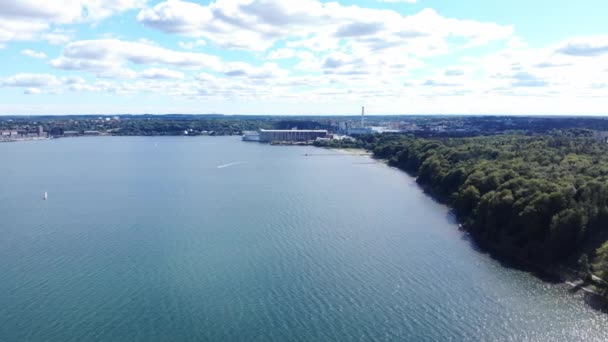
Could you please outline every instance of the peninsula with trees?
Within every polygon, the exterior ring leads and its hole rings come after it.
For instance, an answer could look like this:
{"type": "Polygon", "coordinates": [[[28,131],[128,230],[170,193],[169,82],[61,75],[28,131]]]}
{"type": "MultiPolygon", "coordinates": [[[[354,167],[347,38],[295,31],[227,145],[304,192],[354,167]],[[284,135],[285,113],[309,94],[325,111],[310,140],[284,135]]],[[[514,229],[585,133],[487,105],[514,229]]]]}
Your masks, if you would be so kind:
{"type": "Polygon", "coordinates": [[[373,135],[362,137],[355,141],[345,141],[336,143],[318,142],[318,146],[367,148],[378,158],[387,160],[388,164],[410,173],[426,191],[443,202],[451,206],[463,229],[470,233],[476,242],[499,257],[512,260],[521,265],[552,274],[573,274],[583,281],[577,285],[606,297],[608,293],[608,215],[608,144],[595,132],[588,130],[570,129],[538,134],[511,134],[458,138],[416,138],[412,135],[373,135]]]}

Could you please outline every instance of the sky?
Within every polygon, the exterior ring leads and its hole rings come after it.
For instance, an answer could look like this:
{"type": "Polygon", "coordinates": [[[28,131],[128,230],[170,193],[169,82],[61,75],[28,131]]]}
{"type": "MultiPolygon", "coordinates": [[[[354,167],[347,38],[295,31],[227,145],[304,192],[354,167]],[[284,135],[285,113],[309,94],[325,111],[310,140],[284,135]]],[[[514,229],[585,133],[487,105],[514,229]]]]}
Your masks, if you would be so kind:
{"type": "Polygon", "coordinates": [[[186,113],[324,115],[358,114],[363,104],[369,114],[608,114],[608,2],[604,0],[522,0],[500,1],[474,0],[216,0],[212,1],[150,0],[0,0],[0,115],[186,113]]]}

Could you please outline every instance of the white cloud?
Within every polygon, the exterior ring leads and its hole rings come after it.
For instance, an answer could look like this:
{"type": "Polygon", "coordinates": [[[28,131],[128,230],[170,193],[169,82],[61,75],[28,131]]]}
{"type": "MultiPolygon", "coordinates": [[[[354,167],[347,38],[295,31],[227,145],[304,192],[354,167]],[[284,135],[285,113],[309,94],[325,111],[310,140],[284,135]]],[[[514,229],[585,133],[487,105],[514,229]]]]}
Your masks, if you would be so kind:
{"type": "Polygon", "coordinates": [[[555,111],[564,109],[554,105],[562,101],[548,100],[557,97],[563,98],[574,97],[588,98],[608,95],[605,89],[593,85],[602,84],[603,80],[608,79],[608,54],[601,53],[603,37],[589,37],[566,40],[553,46],[541,48],[532,48],[524,44],[517,48],[509,47],[488,55],[479,57],[467,57],[461,61],[462,65],[453,66],[467,71],[464,75],[457,78],[465,80],[467,87],[487,96],[517,96],[519,101],[521,97],[530,97],[546,103],[547,107],[552,107],[555,111]]]}
{"type": "Polygon", "coordinates": [[[146,0],[63,0],[59,3],[55,1],[39,0],[0,0],[0,42],[44,39],[54,43],[65,40],[65,36],[58,33],[46,32],[52,25],[66,25],[90,22],[97,22],[120,12],[140,8],[145,5],[146,0]]]}
{"type": "Polygon", "coordinates": [[[227,64],[224,70],[224,75],[232,77],[246,77],[250,79],[280,78],[288,75],[287,71],[280,68],[277,64],[273,63],[266,63],[261,67],[253,67],[247,63],[241,62],[232,62],[227,64]]]}
{"type": "MultiPolygon", "coordinates": [[[[97,92],[115,95],[166,96],[176,99],[204,99],[205,103],[216,102],[221,110],[239,102],[250,113],[265,107],[250,104],[279,104],[293,113],[314,107],[323,112],[336,112],[364,101],[378,113],[445,112],[455,113],[518,112],[527,104],[531,112],[544,106],[561,111],[583,104],[578,98],[595,99],[608,98],[608,37],[584,37],[569,39],[549,47],[532,47],[515,35],[512,27],[493,23],[445,17],[431,8],[407,15],[391,10],[374,9],[315,0],[284,1],[276,0],[215,0],[206,5],[178,0],[164,1],[132,13],[138,21],[151,28],[184,37],[173,50],[148,39],[119,39],[116,32],[104,32],[99,39],[72,41],[77,32],[63,25],[78,23],[95,23],[111,15],[142,5],[141,1],[102,1],[66,0],[64,9],[45,3],[36,8],[34,1],[5,5],[7,0],[0,0],[0,43],[15,40],[43,39],[51,43],[65,45],[61,53],[49,62],[50,67],[61,69],[62,75],[21,73],[0,80],[0,87],[17,87],[29,94],[46,93],[97,92]],[[228,52],[226,60],[211,53],[223,49],[246,50],[228,52]],[[435,57],[443,57],[441,66],[434,64],[435,57]],[[484,45],[488,48],[467,50],[472,47],[484,45]]],[[[45,57],[42,52],[26,48],[22,53],[34,57],[45,57]]],[[[595,107],[608,100],[592,100],[595,107]]]]}
{"type": "Polygon", "coordinates": [[[56,68],[66,70],[83,70],[91,72],[100,77],[130,79],[138,75],[130,69],[131,64],[157,67],[145,70],[139,74],[143,78],[166,79],[179,79],[184,78],[184,72],[161,68],[157,68],[162,66],[190,71],[195,70],[205,70],[223,74],[228,77],[246,78],[253,80],[257,80],[269,78],[286,77],[289,73],[274,63],[266,63],[260,66],[256,66],[243,62],[225,62],[216,56],[197,52],[186,52],[172,50],[142,42],[132,42],[113,39],[78,41],[67,44],[60,57],[51,61],[50,65],[56,68]]]}
{"type": "Polygon", "coordinates": [[[40,38],[46,41],[50,44],[53,45],[59,45],[64,44],[70,41],[71,39],[71,35],[67,33],[61,33],[60,31],[56,30],[54,32],[46,33],[41,35],[40,38]]]}
{"type": "MultiPolygon", "coordinates": [[[[206,5],[178,0],[170,0],[141,10],[136,18],[145,25],[167,33],[200,38],[222,48],[265,52],[266,60],[279,60],[293,58],[297,60],[294,70],[331,76],[335,83],[351,84],[371,78],[391,83],[393,79],[406,77],[411,70],[424,67],[424,58],[443,55],[495,41],[502,41],[506,44],[514,40],[513,27],[484,22],[446,18],[429,8],[411,15],[403,15],[393,10],[385,10],[348,6],[335,2],[324,3],[316,0],[303,0],[289,3],[277,0],[218,0],[206,5]]],[[[214,70],[230,76],[253,77],[258,74],[241,70],[214,70]]],[[[271,75],[275,77],[286,77],[284,73],[271,75]]]]}
{"type": "Polygon", "coordinates": [[[21,54],[34,58],[39,59],[43,59],[47,58],[47,55],[43,52],[36,51],[29,49],[25,49],[21,51],[21,54]]]}
{"type": "Polygon", "coordinates": [[[379,2],[388,3],[410,3],[412,4],[417,2],[417,0],[378,0],[379,2]]]}
{"type": "Polygon", "coordinates": [[[33,95],[42,93],[41,92],[41,90],[37,88],[28,88],[24,90],[24,94],[28,94],[33,95]]]}
{"type": "Polygon", "coordinates": [[[159,68],[150,68],[152,69],[147,69],[141,72],[140,75],[142,78],[151,79],[184,79],[184,73],[182,72],[167,69],[159,68]]]}
{"type": "Polygon", "coordinates": [[[279,48],[281,49],[274,50],[269,53],[268,52],[267,58],[271,60],[286,59],[291,58],[296,56],[296,51],[292,49],[284,48],[279,48]]]}
{"type": "Polygon", "coordinates": [[[579,57],[593,57],[603,55],[608,55],[608,36],[601,37],[594,37],[578,38],[570,40],[561,44],[561,46],[557,48],[556,52],[565,55],[579,57]]]}
{"type": "Polygon", "coordinates": [[[327,50],[335,47],[341,39],[347,39],[366,46],[371,49],[383,49],[390,46],[407,46],[412,39],[424,37],[431,43],[435,40],[456,36],[464,38],[467,44],[474,45],[511,36],[513,31],[511,27],[468,20],[449,19],[441,16],[429,8],[410,16],[404,16],[395,11],[364,8],[356,6],[345,6],[335,2],[323,3],[316,0],[302,0],[289,3],[277,0],[217,0],[207,6],[179,0],[172,0],[159,3],[153,7],[143,9],[136,18],[145,25],[169,33],[195,37],[202,37],[222,47],[258,51],[264,51],[274,46],[277,41],[286,40],[293,44],[299,40],[309,46],[327,50]]]}
{"type": "Polygon", "coordinates": [[[449,70],[445,70],[444,73],[445,76],[460,76],[464,75],[464,71],[460,69],[447,69],[449,70]]]}
{"type": "Polygon", "coordinates": [[[0,42],[6,42],[14,40],[32,40],[40,32],[45,30],[49,27],[45,22],[33,20],[31,21],[7,18],[0,15],[0,42]]]}
{"type": "Polygon", "coordinates": [[[61,78],[51,74],[20,73],[0,80],[0,86],[7,87],[25,88],[24,90],[24,94],[39,94],[43,93],[60,94],[66,90],[79,91],[97,91],[101,90],[98,86],[88,84],[82,77],[76,76],[61,77],[61,78]]]}
{"type": "Polygon", "coordinates": [[[3,17],[16,19],[43,20],[51,23],[62,24],[91,21],[97,21],[108,17],[116,13],[132,9],[140,8],[145,5],[146,0],[62,0],[60,4],[51,1],[37,0],[21,0],[17,1],[9,0],[0,0],[0,8],[3,17]]]}
{"type": "Polygon", "coordinates": [[[124,41],[115,39],[101,39],[99,40],[89,40],[73,42],[66,45],[61,56],[51,61],[53,67],[66,70],[85,70],[109,77],[135,77],[126,67],[130,63],[144,65],[164,65],[184,68],[221,70],[222,62],[218,57],[202,53],[184,52],[176,51],[145,43],[124,41]]]}
{"type": "Polygon", "coordinates": [[[100,91],[100,88],[94,85],[76,83],[78,84],[73,84],[68,87],[68,90],[75,92],[82,92],[84,91],[89,92],[93,92],[100,91]]]}
{"type": "Polygon", "coordinates": [[[198,47],[206,46],[207,45],[206,41],[202,39],[197,39],[199,40],[196,40],[188,42],[183,42],[181,41],[177,44],[184,49],[190,50],[194,49],[198,47]]]}
{"type": "Polygon", "coordinates": [[[39,74],[25,73],[21,73],[7,78],[2,81],[2,86],[15,87],[35,87],[35,88],[51,86],[60,85],[61,81],[54,75],[48,74],[39,74]]]}
{"type": "Polygon", "coordinates": [[[85,79],[81,77],[77,76],[70,76],[62,78],[62,82],[66,84],[82,84],[86,83],[85,79]]]}

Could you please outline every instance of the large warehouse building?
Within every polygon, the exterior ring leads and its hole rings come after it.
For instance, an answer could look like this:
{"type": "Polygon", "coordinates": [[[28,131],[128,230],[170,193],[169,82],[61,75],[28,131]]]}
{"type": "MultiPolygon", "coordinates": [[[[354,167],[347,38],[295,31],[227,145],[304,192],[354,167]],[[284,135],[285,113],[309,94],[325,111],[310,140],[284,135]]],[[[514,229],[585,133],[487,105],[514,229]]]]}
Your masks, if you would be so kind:
{"type": "Polygon", "coordinates": [[[325,138],[328,134],[328,130],[266,130],[262,129],[260,132],[260,136],[259,141],[262,142],[293,142],[291,141],[300,142],[313,141],[318,138],[325,138]]]}

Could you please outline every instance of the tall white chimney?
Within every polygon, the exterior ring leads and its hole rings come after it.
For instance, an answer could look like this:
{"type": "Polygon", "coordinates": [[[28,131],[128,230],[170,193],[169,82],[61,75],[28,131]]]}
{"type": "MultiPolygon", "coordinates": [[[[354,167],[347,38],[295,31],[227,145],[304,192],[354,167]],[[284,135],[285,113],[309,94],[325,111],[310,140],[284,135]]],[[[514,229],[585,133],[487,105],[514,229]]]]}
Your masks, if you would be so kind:
{"type": "Polygon", "coordinates": [[[365,120],[364,122],[365,114],[365,108],[366,107],[362,106],[361,119],[361,126],[362,128],[365,127],[365,120]]]}

